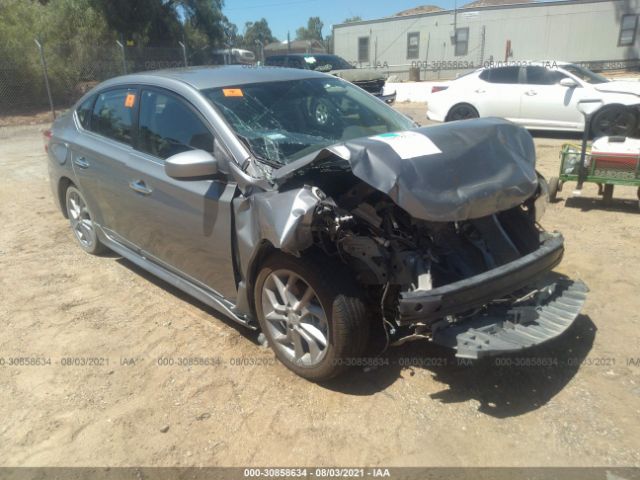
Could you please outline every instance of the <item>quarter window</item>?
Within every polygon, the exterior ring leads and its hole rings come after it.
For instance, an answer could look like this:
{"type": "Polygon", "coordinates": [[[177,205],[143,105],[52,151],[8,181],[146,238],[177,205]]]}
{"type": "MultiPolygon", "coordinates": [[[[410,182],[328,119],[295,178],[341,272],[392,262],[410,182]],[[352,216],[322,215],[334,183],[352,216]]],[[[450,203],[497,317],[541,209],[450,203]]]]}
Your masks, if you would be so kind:
{"type": "Polygon", "coordinates": [[[460,56],[467,55],[468,51],[469,27],[463,28],[457,28],[455,31],[455,55],[460,56]]]}
{"type": "Polygon", "coordinates": [[[622,16],[621,27],[618,46],[627,46],[634,45],[636,36],[637,27],[638,19],[638,15],[634,14],[628,14],[622,16]]]}
{"type": "Polygon", "coordinates": [[[369,37],[359,37],[358,40],[358,62],[369,62],[369,37]]]}
{"type": "Polygon", "coordinates": [[[96,100],[91,117],[90,129],[94,132],[117,141],[129,144],[132,142],[132,129],[134,110],[136,99],[136,90],[130,89],[118,89],[112,90],[99,94],[96,100]]]}
{"type": "Polygon", "coordinates": [[[415,59],[419,58],[419,47],[420,33],[418,32],[407,33],[407,59],[415,59]]]}
{"type": "Polygon", "coordinates": [[[157,157],[164,159],[181,152],[198,149],[213,152],[213,136],[202,120],[186,103],[174,96],[155,91],[143,91],[140,105],[139,138],[138,149],[157,157]]]}

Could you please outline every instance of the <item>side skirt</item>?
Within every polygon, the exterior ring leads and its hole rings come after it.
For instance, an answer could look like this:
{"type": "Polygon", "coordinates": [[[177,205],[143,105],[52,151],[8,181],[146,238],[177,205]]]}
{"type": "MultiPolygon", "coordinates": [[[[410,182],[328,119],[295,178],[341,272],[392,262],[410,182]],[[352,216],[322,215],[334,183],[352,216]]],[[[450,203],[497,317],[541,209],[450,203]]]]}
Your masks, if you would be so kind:
{"type": "Polygon", "coordinates": [[[258,327],[255,321],[249,317],[235,313],[235,305],[231,302],[223,298],[213,291],[202,287],[168,270],[157,263],[123,245],[107,235],[101,228],[97,228],[100,239],[107,247],[136,265],[216,310],[229,318],[242,325],[256,331],[258,327]]]}

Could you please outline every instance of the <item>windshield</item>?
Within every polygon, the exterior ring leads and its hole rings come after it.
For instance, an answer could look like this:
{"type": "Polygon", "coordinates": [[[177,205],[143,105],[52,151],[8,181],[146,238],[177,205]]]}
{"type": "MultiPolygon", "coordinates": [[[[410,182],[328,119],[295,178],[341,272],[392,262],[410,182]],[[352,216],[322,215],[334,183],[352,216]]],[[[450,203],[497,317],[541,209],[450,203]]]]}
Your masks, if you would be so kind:
{"type": "Polygon", "coordinates": [[[313,70],[326,72],[334,70],[349,69],[355,68],[345,60],[338,56],[334,55],[318,54],[320,55],[304,55],[304,61],[308,64],[309,69],[313,70]]]}
{"type": "Polygon", "coordinates": [[[220,112],[238,136],[245,142],[256,157],[266,163],[276,167],[289,163],[307,154],[333,144],[361,137],[410,129],[415,127],[413,122],[374,97],[349,83],[336,78],[312,78],[308,79],[253,84],[230,88],[214,88],[202,92],[220,112]]]}
{"type": "Polygon", "coordinates": [[[598,84],[605,83],[609,81],[608,79],[585,68],[581,66],[574,64],[568,64],[562,66],[565,70],[581,79],[581,80],[591,84],[598,84]]]}

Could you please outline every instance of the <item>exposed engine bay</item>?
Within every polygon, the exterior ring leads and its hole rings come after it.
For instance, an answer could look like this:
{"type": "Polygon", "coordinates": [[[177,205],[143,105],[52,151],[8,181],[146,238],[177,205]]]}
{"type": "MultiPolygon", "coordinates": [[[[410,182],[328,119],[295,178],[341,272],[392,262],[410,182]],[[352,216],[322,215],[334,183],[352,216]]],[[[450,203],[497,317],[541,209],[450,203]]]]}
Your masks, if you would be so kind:
{"type": "Polygon", "coordinates": [[[371,136],[322,150],[264,175],[277,185],[277,192],[250,195],[237,210],[242,258],[243,231],[254,236],[253,245],[262,240],[290,254],[304,255],[315,250],[348,266],[358,284],[367,292],[373,312],[379,315],[389,343],[424,337],[455,348],[458,356],[471,358],[524,348],[554,337],[570,326],[584,301],[586,289],[583,283],[549,276],[549,272],[560,262],[564,250],[562,235],[544,231],[538,223],[549,198],[545,180],[535,172],[535,154],[530,134],[514,125],[495,118],[460,124],[452,137],[449,125],[418,129],[413,132],[427,135],[436,147],[424,156],[406,157],[384,138],[382,142],[371,136]],[[269,215],[274,220],[269,225],[263,222],[269,215]]]}

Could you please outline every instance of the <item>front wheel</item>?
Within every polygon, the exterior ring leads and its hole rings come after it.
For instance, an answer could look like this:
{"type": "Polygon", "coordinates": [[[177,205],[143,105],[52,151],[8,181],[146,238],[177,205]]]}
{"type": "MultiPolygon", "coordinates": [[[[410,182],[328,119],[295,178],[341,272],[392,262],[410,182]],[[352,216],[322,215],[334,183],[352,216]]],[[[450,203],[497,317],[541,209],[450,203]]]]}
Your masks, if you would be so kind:
{"type": "Polygon", "coordinates": [[[297,374],[312,381],[324,381],[340,373],[362,353],[368,340],[369,328],[365,305],[361,295],[348,274],[337,264],[334,269],[327,268],[326,262],[318,262],[303,258],[297,258],[278,252],[266,260],[257,276],[254,297],[256,312],[261,328],[278,359],[288,368],[297,374]]]}
{"type": "Polygon", "coordinates": [[[637,126],[637,119],[635,114],[631,110],[620,105],[605,106],[595,113],[591,123],[591,128],[594,139],[605,136],[632,136],[636,130],[637,126]]]}

